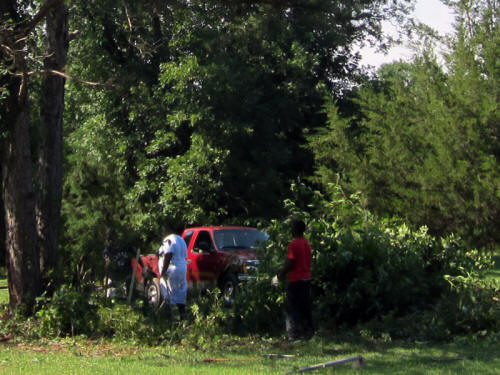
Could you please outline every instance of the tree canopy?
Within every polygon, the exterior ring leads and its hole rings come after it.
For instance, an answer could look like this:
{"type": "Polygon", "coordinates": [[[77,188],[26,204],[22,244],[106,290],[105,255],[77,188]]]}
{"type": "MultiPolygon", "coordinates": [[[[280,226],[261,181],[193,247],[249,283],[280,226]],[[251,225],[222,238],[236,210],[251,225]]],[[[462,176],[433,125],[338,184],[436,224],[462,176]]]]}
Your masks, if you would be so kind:
{"type": "Polygon", "coordinates": [[[499,107],[498,63],[499,57],[498,8],[491,2],[460,2],[455,5],[458,16],[455,35],[451,43],[445,66],[440,66],[430,45],[410,63],[392,63],[381,68],[376,78],[354,91],[345,103],[332,103],[327,106],[329,125],[311,138],[310,144],[317,161],[316,179],[325,186],[338,180],[350,191],[362,191],[365,205],[381,216],[398,216],[417,226],[426,225],[436,235],[456,233],[468,239],[473,246],[495,246],[498,242],[499,179],[500,175],[498,145],[499,107]]]}
{"type": "Polygon", "coordinates": [[[345,3],[322,0],[310,2],[228,2],[208,4],[200,1],[145,2],[140,5],[127,1],[85,2],[75,4],[73,26],[81,32],[70,52],[70,73],[106,84],[97,90],[82,86],[78,82],[70,83],[67,108],[68,158],[64,211],[69,220],[101,234],[100,241],[111,241],[113,237],[127,237],[132,227],[138,241],[150,242],[174,222],[205,223],[242,222],[277,216],[291,180],[311,174],[313,159],[311,153],[302,146],[306,143],[304,133],[325,124],[325,117],[321,110],[326,92],[339,93],[361,74],[354,44],[368,38],[380,38],[380,20],[402,14],[405,3],[395,4],[384,1],[360,1],[345,3]]]}
{"type": "MultiPolygon", "coordinates": [[[[295,193],[289,186],[303,181],[334,198],[340,189],[360,196],[361,206],[380,217],[401,218],[415,227],[427,226],[433,235],[460,234],[473,246],[491,248],[498,245],[500,183],[499,154],[499,57],[498,6],[496,1],[448,0],[458,18],[442,64],[433,46],[434,34],[421,34],[422,47],[413,61],[388,64],[370,76],[360,65],[359,43],[377,43],[384,48],[381,24],[385,19],[402,22],[413,3],[409,0],[224,1],[207,3],[203,1],[55,0],[22,2],[11,0],[0,4],[0,92],[2,195],[0,206],[4,212],[0,239],[5,239],[10,284],[20,287],[10,293],[13,307],[26,299],[30,305],[54,275],[81,278],[94,262],[107,244],[132,243],[151,251],[164,233],[176,224],[254,224],[288,215],[282,204],[295,193]],[[62,253],[69,261],[56,272],[62,253]]],[[[301,204],[306,208],[311,197],[303,195],[301,204]]]]}

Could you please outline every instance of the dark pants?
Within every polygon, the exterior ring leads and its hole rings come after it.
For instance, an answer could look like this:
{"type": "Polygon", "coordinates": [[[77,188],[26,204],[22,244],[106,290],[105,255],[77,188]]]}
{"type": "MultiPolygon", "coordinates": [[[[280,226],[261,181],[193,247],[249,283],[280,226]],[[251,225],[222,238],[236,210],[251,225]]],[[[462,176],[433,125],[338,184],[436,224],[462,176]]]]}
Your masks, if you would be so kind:
{"type": "Polygon", "coordinates": [[[289,339],[310,338],[314,333],[312,318],[311,284],[310,280],[303,280],[301,281],[292,282],[288,284],[286,296],[286,330],[289,339]]]}

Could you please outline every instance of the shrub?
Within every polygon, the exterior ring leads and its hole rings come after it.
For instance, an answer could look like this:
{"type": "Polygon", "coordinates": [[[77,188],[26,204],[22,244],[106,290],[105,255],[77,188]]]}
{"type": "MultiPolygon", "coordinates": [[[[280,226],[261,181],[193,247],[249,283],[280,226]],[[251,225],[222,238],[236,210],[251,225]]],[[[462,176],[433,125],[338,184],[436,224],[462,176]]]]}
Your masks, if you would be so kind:
{"type": "Polygon", "coordinates": [[[331,317],[332,323],[354,323],[380,317],[390,313],[400,316],[414,312],[429,309],[441,298],[445,296],[447,286],[443,277],[446,273],[457,277],[466,269],[472,269],[481,263],[474,252],[467,252],[455,238],[437,239],[429,235],[424,227],[417,231],[412,231],[404,225],[386,228],[383,224],[370,223],[368,230],[346,231],[336,235],[336,247],[322,247],[315,244],[314,282],[318,296],[317,305],[322,315],[331,317]]]}
{"type": "Polygon", "coordinates": [[[284,319],[279,318],[283,315],[284,289],[271,286],[270,279],[265,278],[257,281],[251,282],[241,285],[238,289],[234,299],[230,324],[232,332],[241,334],[246,333],[254,333],[267,334],[271,335],[281,333],[284,327],[284,319]]]}
{"type": "MultiPolygon", "coordinates": [[[[309,201],[306,207],[300,207],[292,200],[285,202],[289,215],[283,222],[273,221],[266,230],[271,236],[267,253],[263,254],[264,263],[263,272],[269,276],[277,271],[286,256],[287,243],[292,237],[287,229],[290,220],[298,216],[306,221],[308,228],[306,236],[311,243],[313,251],[313,287],[316,322],[329,327],[385,319],[390,316],[393,320],[424,313],[427,323],[433,330],[440,318],[437,306],[451,308],[456,302],[468,306],[475,292],[481,295],[486,292],[485,302],[491,296],[491,291],[487,292],[472,277],[469,284],[451,290],[444,276],[449,275],[447,280],[461,280],[472,272],[488,267],[491,263],[491,257],[466,248],[460,239],[452,235],[445,238],[436,238],[430,235],[425,227],[413,230],[397,219],[379,220],[362,208],[361,199],[356,195],[346,197],[340,189],[331,199],[325,199],[320,193],[309,191],[309,199],[303,200],[308,188],[298,184],[294,189],[302,197],[300,201],[309,201]]],[[[465,330],[475,330],[493,327],[492,310],[485,304],[480,308],[466,310],[476,312],[463,318],[465,330]]],[[[440,320],[441,332],[456,331],[451,321],[440,320]]],[[[252,296],[246,300],[250,304],[262,297],[252,296]]]]}
{"type": "Polygon", "coordinates": [[[228,330],[228,323],[231,313],[228,309],[224,307],[224,300],[221,295],[220,290],[216,289],[196,295],[190,306],[190,315],[187,321],[184,321],[172,327],[170,342],[179,340],[184,345],[189,345],[197,349],[203,349],[216,348],[220,339],[228,330]]]}
{"type": "Polygon", "coordinates": [[[449,288],[446,292],[445,297],[440,300],[436,307],[435,315],[438,319],[438,323],[445,327],[450,334],[464,334],[481,332],[485,333],[492,332],[500,332],[500,283],[497,281],[480,279],[477,274],[469,273],[464,276],[462,275],[456,276],[446,275],[445,278],[449,284],[449,288]]]}
{"type": "Polygon", "coordinates": [[[130,306],[122,303],[114,303],[116,304],[100,305],[98,309],[99,323],[96,331],[100,336],[111,337],[118,339],[133,340],[137,338],[139,329],[144,323],[144,316],[131,308],[130,306]]]}
{"type": "Polygon", "coordinates": [[[95,331],[98,323],[97,305],[92,302],[89,294],[80,291],[69,285],[62,285],[53,295],[51,298],[44,296],[38,299],[38,310],[36,314],[40,325],[39,327],[41,336],[63,336],[85,334],[90,334],[95,331]]]}

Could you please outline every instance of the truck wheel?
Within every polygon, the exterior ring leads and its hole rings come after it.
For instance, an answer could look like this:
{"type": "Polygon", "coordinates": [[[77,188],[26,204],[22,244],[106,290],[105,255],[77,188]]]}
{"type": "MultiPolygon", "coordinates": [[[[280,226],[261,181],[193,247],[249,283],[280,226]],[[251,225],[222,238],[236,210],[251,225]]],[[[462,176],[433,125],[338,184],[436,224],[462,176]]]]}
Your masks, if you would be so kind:
{"type": "Polygon", "coordinates": [[[232,302],[236,290],[237,284],[237,279],[235,275],[233,274],[228,274],[223,277],[220,287],[225,304],[229,306],[232,302]]]}
{"type": "Polygon", "coordinates": [[[160,282],[158,278],[153,278],[149,280],[148,281],[146,285],[146,298],[148,306],[154,309],[155,309],[159,308],[161,301],[161,299],[160,282]]]}

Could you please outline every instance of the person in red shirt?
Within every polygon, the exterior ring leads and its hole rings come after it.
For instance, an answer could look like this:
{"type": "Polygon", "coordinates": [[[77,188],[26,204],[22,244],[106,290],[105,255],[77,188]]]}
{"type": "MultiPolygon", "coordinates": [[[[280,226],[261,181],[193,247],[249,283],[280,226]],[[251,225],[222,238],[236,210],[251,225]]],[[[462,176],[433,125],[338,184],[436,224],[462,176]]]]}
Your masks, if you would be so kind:
{"type": "Polygon", "coordinates": [[[312,318],[311,279],[311,264],[312,260],[311,247],[304,235],[305,227],[305,223],[299,219],[292,222],[292,234],[294,238],[288,245],[288,255],[286,260],[284,266],[277,276],[279,280],[283,280],[286,274],[288,281],[286,296],[286,328],[288,339],[292,341],[311,338],[314,333],[312,318]]]}

